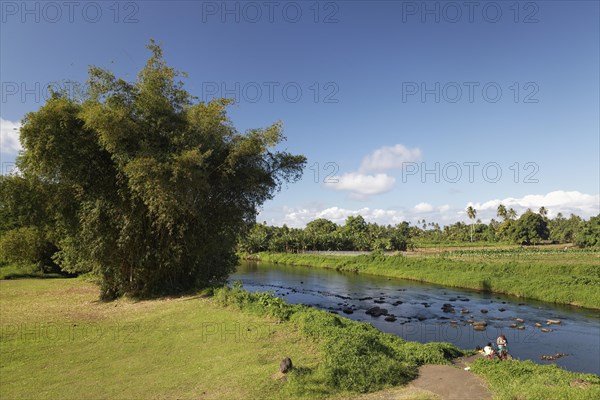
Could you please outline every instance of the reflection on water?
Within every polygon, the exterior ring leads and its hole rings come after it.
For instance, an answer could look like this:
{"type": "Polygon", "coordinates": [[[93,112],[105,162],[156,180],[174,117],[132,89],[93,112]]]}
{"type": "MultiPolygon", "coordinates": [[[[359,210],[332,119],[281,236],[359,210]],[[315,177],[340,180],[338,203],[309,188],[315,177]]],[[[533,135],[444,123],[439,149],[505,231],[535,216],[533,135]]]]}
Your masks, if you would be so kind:
{"type": "Polygon", "coordinates": [[[471,349],[495,341],[498,335],[503,334],[507,337],[510,353],[517,359],[528,359],[541,364],[551,363],[540,359],[541,355],[568,354],[567,356],[551,362],[569,370],[600,374],[600,315],[595,311],[520,299],[514,297],[456,289],[398,279],[342,272],[317,268],[260,263],[243,262],[230,281],[241,280],[248,291],[273,291],[275,295],[285,298],[291,303],[299,303],[338,313],[354,320],[368,322],[383,331],[395,334],[405,339],[419,342],[442,341],[450,342],[462,348],[471,349]],[[365,312],[375,306],[382,308],[396,318],[372,317],[365,312]],[[475,331],[469,321],[487,321],[487,328],[483,331],[475,331]],[[560,325],[547,325],[547,319],[560,319],[560,325]],[[543,333],[542,328],[551,331],[543,333]]]}

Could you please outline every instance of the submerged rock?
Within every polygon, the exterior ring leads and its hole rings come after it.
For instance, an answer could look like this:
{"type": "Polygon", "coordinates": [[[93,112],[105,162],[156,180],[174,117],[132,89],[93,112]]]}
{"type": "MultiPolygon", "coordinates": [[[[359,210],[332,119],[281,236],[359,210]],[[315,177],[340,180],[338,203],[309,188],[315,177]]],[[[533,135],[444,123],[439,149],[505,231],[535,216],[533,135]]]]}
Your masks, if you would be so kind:
{"type": "Polygon", "coordinates": [[[396,321],[396,317],[392,315],[389,315],[385,317],[384,320],[388,322],[394,322],[396,321]]]}
{"type": "Polygon", "coordinates": [[[453,308],[452,304],[446,303],[444,304],[443,304],[442,308],[441,308],[444,313],[454,313],[455,311],[454,306],[453,308]]]}
{"type": "Polygon", "coordinates": [[[385,309],[376,306],[371,308],[366,311],[366,314],[370,315],[374,317],[378,317],[382,315],[387,315],[388,313],[389,312],[385,309]]]}
{"type": "Polygon", "coordinates": [[[540,356],[541,359],[546,360],[555,360],[562,357],[566,356],[569,354],[562,353],[558,353],[554,355],[544,355],[540,356]]]}

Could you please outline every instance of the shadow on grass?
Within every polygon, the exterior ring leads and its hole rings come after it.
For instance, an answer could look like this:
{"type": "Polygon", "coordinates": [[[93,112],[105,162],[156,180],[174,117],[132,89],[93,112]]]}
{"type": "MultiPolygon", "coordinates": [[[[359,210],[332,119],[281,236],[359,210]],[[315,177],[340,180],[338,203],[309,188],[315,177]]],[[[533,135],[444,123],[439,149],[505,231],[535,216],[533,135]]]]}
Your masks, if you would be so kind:
{"type": "Polygon", "coordinates": [[[62,279],[73,278],[74,276],[63,275],[55,273],[43,274],[45,273],[37,273],[15,272],[13,273],[9,273],[0,277],[0,279],[8,280],[23,279],[62,279]]]}
{"type": "Polygon", "coordinates": [[[94,302],[103,303],[110,303],[125,298],[129,300],[135,304],[136,303],[144,301],[159,300],[175,300],[187,301],[213,297],[215,290],[224,286],[222,285],[215,285],[206,287],[192,288],[185,290],[175,290],[163,292],[132,295],[126,294],[117,296],[113,298],[100,298],[94,302]]]}
{"type": "Polygon", "coordinates": [[[482,283],[480,284],[482,292],[487,293],[491,293],[493,292],[492,287],[492,285],[488,278],[484,280],[480,282],[482,283]]]}

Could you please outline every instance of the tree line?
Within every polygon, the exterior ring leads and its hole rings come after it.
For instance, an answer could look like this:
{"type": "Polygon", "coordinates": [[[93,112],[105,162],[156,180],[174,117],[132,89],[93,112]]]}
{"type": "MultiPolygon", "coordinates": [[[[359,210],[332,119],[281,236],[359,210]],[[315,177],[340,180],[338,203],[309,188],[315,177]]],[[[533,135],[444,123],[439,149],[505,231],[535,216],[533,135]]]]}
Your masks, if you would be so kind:
{"type": "Polygon", "coordinates": [[[498,219],[492,219],[487,225],[476,218],[477,212],[472,206],[468,207],[466,211],[471,223],[458,222],[442,227],[437,223],[422,219],[412,226],[408,221],[393,225],[382,225],[366,222],[361,215],[347,217],[344,224],[337,224],[327,219],[321,218],[308,222],[305,228],[290,228],[285,225],[280,227],[257,223],[239,240],[239,250],[248,253],[254,253],[262,251],[283,252],[326,251],[404,251],[425,243],[434,244],[443,244],[472,242],[509,243],[524,245],[533,245],[545,243],[573,243],[580,247],[600,247],[600,215],[586,220],[572,213],[568,219],[559,212],[554,219],[548,218],[548,210],[543,206],[536,212],[529,209],[519,216],[515,210],[500,204],[497,210],[498,219]]]}

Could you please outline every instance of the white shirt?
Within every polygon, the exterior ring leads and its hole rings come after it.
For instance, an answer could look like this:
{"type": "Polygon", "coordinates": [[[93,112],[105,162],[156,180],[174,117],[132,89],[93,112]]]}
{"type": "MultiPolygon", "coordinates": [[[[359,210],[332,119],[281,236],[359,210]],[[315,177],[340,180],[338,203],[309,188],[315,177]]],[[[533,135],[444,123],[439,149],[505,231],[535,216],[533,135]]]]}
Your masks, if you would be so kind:
{"type": "Polygon", "coordinates": [[[485,346],[484,349],[484,354],[487,356],[492,355],[494,353],[494,349],[490,346],[485,346]]]}

